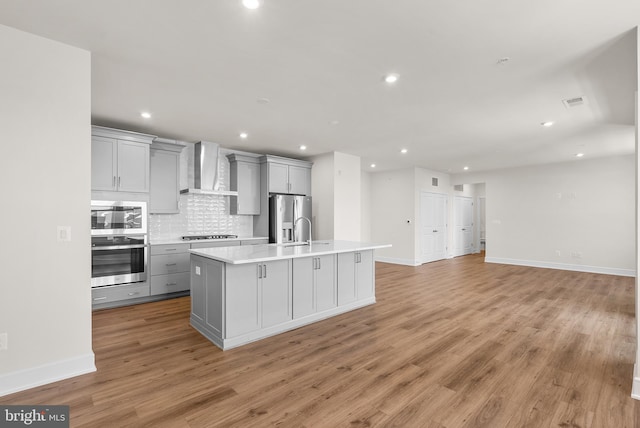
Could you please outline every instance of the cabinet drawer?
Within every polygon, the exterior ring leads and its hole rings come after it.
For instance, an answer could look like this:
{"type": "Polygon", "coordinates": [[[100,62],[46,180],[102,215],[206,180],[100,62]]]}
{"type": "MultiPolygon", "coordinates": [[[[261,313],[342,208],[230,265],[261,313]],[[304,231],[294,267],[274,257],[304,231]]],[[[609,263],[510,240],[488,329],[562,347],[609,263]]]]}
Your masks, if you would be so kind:
{"type": "Polygon", "coordinates": [[[183,272],[181,273],[177,273],[165,275],[161,275],[153,276],[151,279],[150,291],[151,295],[166,294],[180,291],[189,290],[190,286],[190,272],[183,272]]]}
{"type": "Polygon", "coordinates": [[[141,283],[136,283],[128,285],[113,286],[101,287],[92,289],[92,304],[99,304],[130,299],[133,299],[141,297],[149,296],[150,288],[148,282],[143,282],[141,283]]]}
{"type": "Polygon", "coordinates": [[[239,246],[241,242],[241,241],[237,240],[235,241],[231,241],[215,242],[209,241],[205,242],[193,243],[191,245],[191,249],[195,249],[210,248],[218,247],[239,246]]]}
{"type": "Polygon", "coordinates": [[[256,245],[269,244],[268,239],[255,239],[253,240],[243,240],[241,241],[241,245],[256,245]]]}
{"type": "Polygon", "coordinates": [[[172,244],[150,245],[150,254],[153,255],[174,254],[179,253],[183,253],[188,251],[190,247],[190,244],[187,243],[183,244],[172,244]]]}
{"type": "Polygon", "coordinates": [[[150,272],[152,276],[173,273],[184,272],[188,272],[190,267],[190,263],[189,259],[190,255],[189,253],[178,253],[180,254],[157,255],[152,255],[150,258],[150,272]]]}

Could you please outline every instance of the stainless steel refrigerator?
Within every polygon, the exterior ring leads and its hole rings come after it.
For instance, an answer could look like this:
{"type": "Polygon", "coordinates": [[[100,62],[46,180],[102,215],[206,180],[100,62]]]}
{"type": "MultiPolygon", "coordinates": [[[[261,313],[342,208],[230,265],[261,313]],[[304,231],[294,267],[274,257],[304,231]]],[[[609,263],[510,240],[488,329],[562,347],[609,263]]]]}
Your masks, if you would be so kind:
{"type": "Polygon", "coordinates": [[[305,242],[309,240],[311,235],[312,198],[308,196],[278,194],[274,194],[269,197],[269,242],[274,243],[305,242]],[[309,220],[300,219],[301,216],[309,220]]]}

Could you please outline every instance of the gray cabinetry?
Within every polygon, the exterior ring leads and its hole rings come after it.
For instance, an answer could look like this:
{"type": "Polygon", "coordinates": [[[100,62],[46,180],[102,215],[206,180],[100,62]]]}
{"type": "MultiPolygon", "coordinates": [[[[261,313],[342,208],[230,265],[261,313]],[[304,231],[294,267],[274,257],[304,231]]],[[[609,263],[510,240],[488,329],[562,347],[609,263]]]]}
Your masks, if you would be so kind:
{"type": "Polygon", "coordinates": [[[146,282],[141,282],[126,285],[102,287],[92,288],[92,304],[94,308],[98,308],[106,304],[145,297],[150,295],[150,285],[146,282]]]}
{"type": "Polygon", "coordinates": [[[336,274],[335,263],[336,255],[331,254],[314,257],[302,258],[293,259],[293,318],[300,318],[314,313],[337,307],[336,274]]]}
{"type": "Polygon", "coordinates": [[[149,147],[154,136],[115,129],[92,126],[92,190],[103,191],[142,192],[149,192],[149,147]]]}
{"type": "Polygon", "coordinates": [[[241,245],[241,241],[237,240],[233,241],[222,241],[214,242],[210,241],[202,242],[197,242],[191,243],[191,249],[198,249],[209,248],[220,247],[237,246],[241,245]]]}
{"type": "Polygon", "coordinates": [[[260,164],[257,157],[247,156],[235,154],[231,154],[227,156],[230,163],[230,190],[239,192],[237,196],[230,196],[230,213],[236,215],[259,215],[261,207],[260,200],[260,164]]]}
{"type": "Polygon", "coordinates": [[[348,304],[363,299],[374,296],[374,271],[373,250],[338,254],[337,262],[338,264],[337,274],[338,290],[338,305],[348,304]]]}
{"type": "Polygon", "coordinates": [[[226,265],[226,332],[225,337],[230,338],[285,322],[292,319],[291,309],[292,301],[292,282],[290,268],[290,259],[255,264],[239,265],[226,265]]]}
{"type": "Polygon", "coordinates": [[[173,140],[169,140],[157,138],[153,142],[150,149],[150,181],[149,214],[172,214],[179,213],[180,169],[180,153],[186,144],[173,140]]]}
{"type": "Polygon", "coordinates": [[[150,254],[150,295],[156,295],[169,294],[189,290],[189,269],[190,263],[188,250],[190,244],[172,244],[170,245],[151,245],[150,254]]]}
{"type": "Polygon", "coordinates": [[[267,193],[295,194],[300,195],[310,196],[311,192],[311,168],[312,164],[311,162],[268,155],[262,157],[261,161],[266,167],[267,171],[266,175],[268,182],[267,193]]]}
{"type": "Polygon", "coordinates": [[[266,238],[262,239],[243,240],[241,241],[241,245],[257,245],[268,244],[268,239],[266,238]]]}

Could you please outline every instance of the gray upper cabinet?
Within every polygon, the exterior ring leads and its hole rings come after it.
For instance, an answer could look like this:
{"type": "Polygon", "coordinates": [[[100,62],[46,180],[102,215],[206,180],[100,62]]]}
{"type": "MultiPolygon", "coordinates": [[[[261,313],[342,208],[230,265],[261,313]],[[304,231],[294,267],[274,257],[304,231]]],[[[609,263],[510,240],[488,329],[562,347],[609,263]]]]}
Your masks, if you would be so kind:
{"type": "Polygon", "coordinates": [[[155,136],[116,129],[92,126],[92,181],[91,190],[106,191],[139,192],[149,192],[149,168],[150,162],[149,155],[150,151],[149,146],[155,136]]]}
{"type": "Polygon", "coordinates": [[[149,214],[172,214],[179,213],[180,171],[180,154],[186,144],[173,140],[169,140],[156,138],[151,146],[150,159],[150,181],[149,214]]]}
{"type": "Polygon", "coordinates": [[[310,196],[311,194],[311,170],[312,164],[311,162],[268,155],[261,157],[261,162],[266,166],[267,170],[268,188],[268,193],[292,194],[310,196]]]}
{"type": "Polygon", "coordinates": [[[230,214],[239,215],[259,215],[261,206],[260,203],[260,164],[257,157],[248,156],[236,154],[231,154],[227,156],[230,163],[230,190],[239,192],[237,196],[230,196],[230,214]]]}

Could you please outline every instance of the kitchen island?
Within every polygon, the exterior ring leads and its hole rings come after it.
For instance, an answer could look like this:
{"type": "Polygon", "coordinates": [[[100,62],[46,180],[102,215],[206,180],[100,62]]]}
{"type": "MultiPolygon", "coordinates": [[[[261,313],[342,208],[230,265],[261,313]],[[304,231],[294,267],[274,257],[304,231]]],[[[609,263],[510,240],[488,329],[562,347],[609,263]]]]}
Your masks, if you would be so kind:
{"type": "Polygon", "coordinates": [[[191,256],[191,325],[220,348],[229,349],[365,306],[375,303],[375,276],[373,250],[391,246],[347,241],[315,241],[310,245],[273,244],[199,249],[190,250],[191,256]]]}

